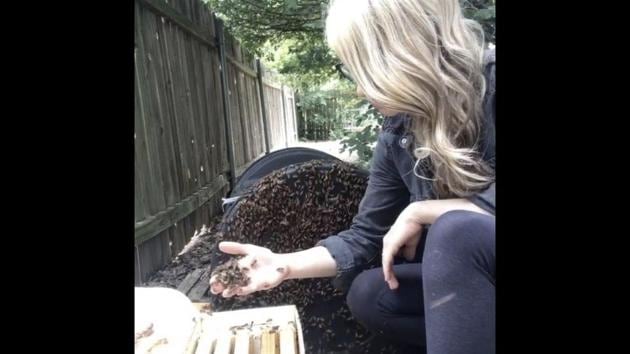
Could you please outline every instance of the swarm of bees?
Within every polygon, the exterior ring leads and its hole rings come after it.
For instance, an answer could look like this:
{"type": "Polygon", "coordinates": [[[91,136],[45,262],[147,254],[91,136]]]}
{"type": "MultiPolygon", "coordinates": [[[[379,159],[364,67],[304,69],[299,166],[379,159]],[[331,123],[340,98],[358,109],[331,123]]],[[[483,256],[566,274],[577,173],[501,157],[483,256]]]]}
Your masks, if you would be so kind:
{"type": "Polygon", "coordinates": [[[222,264],[213,269],[212,270],[212,276],[216,276],[217,281],[221,283],[227,285],[228,290],[231,290],[236,287],[240,287],[245,286],[249,284],[249,279],[245,273],[239,268],[238,264],[239,258],[232,258],[227,262],[222,264]]]}
{"type": "MultiPolygon", "coordinates": [[[[368,172],[358,167],[341,161],[322,161],[316,160],[289,166],[271,173],[254,184],[247,192],[224,216],[217,235],[219,241],[232,241],[259,245],[278,253],[294,252],[314,247],[318,241],[349,228],[356,213],[367,186],[368,172]]],[[[370,335],[352,316],[345,302],[345,294],[333,288],[331,279],[312,279],[289,280],[272,289],[241,297],[224,298],[220,296],[212,296],[213,308],[217,311],[266,306],[295,304],[302,320],[307,353],[355,352],[360,353],[380,352],[395,353],[393,348],[381,348],[377,351],[367,348],[372,341],[366,341],[370,335]]],[[[230,256],[222,253],[216,247],[212,261],[212,269],[230,260],[230,256]]]]}

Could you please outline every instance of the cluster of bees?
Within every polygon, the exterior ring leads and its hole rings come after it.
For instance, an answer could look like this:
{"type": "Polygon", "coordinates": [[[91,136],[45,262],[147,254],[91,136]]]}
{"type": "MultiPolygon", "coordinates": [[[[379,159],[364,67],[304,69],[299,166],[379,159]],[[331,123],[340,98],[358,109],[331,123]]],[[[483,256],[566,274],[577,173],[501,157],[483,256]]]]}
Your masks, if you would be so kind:
{"type": "MultiPolygon", "coordinates": [[[[313,247],[319,241],[349,228],[356,213],[367,186],[368,172],[358,167],[341,161],[321,161],[317,160],[289,166],[271,173],[255,183],[239,201],[225,213],[217,235],[217,241],[232,241],[263,246],[277,253],[295,252],[313,247]]],[[[369,333],[352,316],[345,302],[345,294],[333,288],[330,278],[288,280],[274,288],[242,297],[223,298],[219,296],[212,296],[213,308],[218,311],[257,307],[293,304],[297,307],[303,326],[305,345],[308,353],[358,352],[363,353],[374,352],[367,348],[369,333]],[[355,351],[347,351],[354,346],[355,351]]],[[[215,268],[231,260],[230,256],[222,253],[215,247],[211,268],[215,268]]],[[[391,353],[392,349],[383,348],[380,352],[391,353]]],[[[237,270],[233,270],[231,277],[238,278],[237,270]]]]}

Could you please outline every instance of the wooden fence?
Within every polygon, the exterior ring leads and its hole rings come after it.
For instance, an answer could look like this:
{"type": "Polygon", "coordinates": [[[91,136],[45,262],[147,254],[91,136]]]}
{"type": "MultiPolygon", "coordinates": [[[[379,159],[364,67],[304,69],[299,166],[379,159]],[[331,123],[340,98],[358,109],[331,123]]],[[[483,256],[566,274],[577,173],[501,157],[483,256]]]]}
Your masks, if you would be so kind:
{"type": "Polygon", "coordinates": [[[273,82],[271,74],[228,33],[224,31],[222,22],[199,0],[135,0],[135,135],[135,280],[138,285],[179,253],[197,229],[221,212],[220,204],[234,179],[254,160],[266,152],[287,146],[297,138],[294,97],[291,89],[273,82]]]}
{"type": "Polygon", "coordinates": [[[342,129],[344,124],[342,116],[345,113],[343,107],[339,105],[339,100],[344,98],[336,91],[329,91],[324,101],[326,103],[313,106],[305,107],[304,104],[298,109],[296,130],[300,139],[312,141],[323,141],[330,140],[332,131],[338,129],[342,129]]]}

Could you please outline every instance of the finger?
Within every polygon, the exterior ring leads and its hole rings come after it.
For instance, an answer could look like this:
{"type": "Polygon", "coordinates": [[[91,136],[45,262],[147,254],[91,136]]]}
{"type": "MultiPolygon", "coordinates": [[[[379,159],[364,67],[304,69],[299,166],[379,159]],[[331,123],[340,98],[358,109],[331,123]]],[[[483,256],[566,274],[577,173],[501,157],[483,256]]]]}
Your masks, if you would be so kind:
{"type": "Polygon", "coordinates": [[[210,289],[212,294],[216,295],[220,293],[224,290],[223,284],[217,281],[216,276],[215,276],[210,279],[210,289]]]}
{"type": "Polygon", "coordinates": [[[392,290],[398,288],[398,282],[393,271],[393,252],[389,251],[383,254],[383,263],[384,275],[385,279],[389,286],[392,290]]]}
{"type": "Polygon", "coordinates": [[[394,258],[397,253],[400,249],[400,246],[392,242],[394,240],[391,233],[389,233],[384,236],[383,240],[382,257],[382,264],[384,277],[387,282],[392,274],[391,270],[394,262],[394,258]]]}
{"type": "Polygon", "coordinates": [[[249,285],[242,287],[239,288],[236,293],[237,293],[238,296],[245,296],[250,294],[259,290],[259,288],[257,284],[254,284],[250,283],[249,285]]]}
{"type": "Polygon", "coordinates": [[[412,261],[414,259],[419,241],[419,237],[414,237],[409,240],[409,241],[405,246],[403,249],[403,255],[408,261],[412,261]]]}
{"type": "Polygon", "coordinates": [[[229,298],[235,295],[238,289],[237,288],[233,288],[231,289],[226,289],[222,292],[222,296],[225,298],[229,298]]]}
{"type": "Polygon", "coordinates": [[[224,241],[219,243],[219,249],[223,252],[228,254],[239,255],[244,255],[250,253],[252,250],[253,245],[237,243],[237,242],[224,241]]]}
{"type": "Polygon", "coordinates": [[[236,292],[238,296],[245,296],[258,291],[268,290],[274,287],[271,283],[267,282],[263,282],[261,283],[255,283],[239,288],[236,292]]]}
{"type": "Polygon", "coordinates": [[[393,259],[393,255],[389,249],[384,249],[382,255],[382,265],[383,273],[385,281],[389,282],[390,279],[393,274],[392,273],[393,259]]]}
{"type": "Polygon", "coordinates": [[[387,283],[388,283],[390,289],[393,290],[397,289],[399,285],[399,284],[395,276],[396,275],[392,275],[390,279],[387,283]]]}
{"type": "Polygon", "coordinates": [[[384,246],[382,256],[382,263],[384,279],[392,290],[397,288],[398,284],[397,280],[393,272],[393,263],[394,255],[398,250],[399,247],[395,247],[385,240],[384,241],[384,246]]]}

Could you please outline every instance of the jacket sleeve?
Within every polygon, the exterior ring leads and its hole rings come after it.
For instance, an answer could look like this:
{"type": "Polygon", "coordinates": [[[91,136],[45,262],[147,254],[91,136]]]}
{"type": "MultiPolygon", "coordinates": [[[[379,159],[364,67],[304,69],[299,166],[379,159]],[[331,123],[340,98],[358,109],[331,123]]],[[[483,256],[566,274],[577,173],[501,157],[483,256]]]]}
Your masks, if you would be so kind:
{"type": "Polygon", "coordinates": [[[380,256],[382,247],[382,239],[403,209],[409,204],[409,193],[398,172],[391,158],[390,148],[381,133],[378,138],[373,157],[367,188],[359,207],[358,213],[354,218],[350,228],[321,241],[316,245],[325,247],[336,261],[337,267],[337,273],[333,281],[333,287],[345,291],[349,288],[354,278],[380,256]]]}

